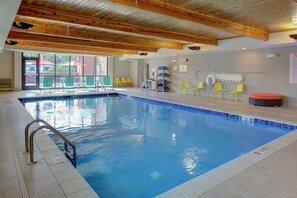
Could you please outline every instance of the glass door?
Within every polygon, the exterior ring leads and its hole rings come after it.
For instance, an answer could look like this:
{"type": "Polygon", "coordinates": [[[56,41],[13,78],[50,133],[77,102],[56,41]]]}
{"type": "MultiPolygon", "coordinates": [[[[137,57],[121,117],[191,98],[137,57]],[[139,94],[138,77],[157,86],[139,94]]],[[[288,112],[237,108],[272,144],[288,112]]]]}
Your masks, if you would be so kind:
{"type": "Polygon", "coordinates": [[[28,57],[23,57],[22,76],[22,89],[25,90],[32,90],[39,89],[39,60],[38,58],[28,57]]]}

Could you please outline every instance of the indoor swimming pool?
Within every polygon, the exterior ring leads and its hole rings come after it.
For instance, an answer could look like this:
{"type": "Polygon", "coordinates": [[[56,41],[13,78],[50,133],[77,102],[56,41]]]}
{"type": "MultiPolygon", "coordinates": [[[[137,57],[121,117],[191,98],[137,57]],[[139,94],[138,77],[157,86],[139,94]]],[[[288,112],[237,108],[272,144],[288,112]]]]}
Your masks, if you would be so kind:
{"type": "MultiPolygon", "coordinates": [[[[266,121],[254,118],[242,119],[241,115],[236,115],[180,105],[114,94],[112,97],[92,96],[25,99],[21,100],[28,112],[29,111],[33,118],[39,118],[43,119],[65,134],[76,145],[78,157],[77,162],[77,169],[101,198],[115,198],[122,197],[137,198],[154,197],[170,189],[221,165],[260,146],[292,131],[295,126],[266,121]]],[[[64,145],[53,134],[48,134],[62,150],[64,145]]]]}

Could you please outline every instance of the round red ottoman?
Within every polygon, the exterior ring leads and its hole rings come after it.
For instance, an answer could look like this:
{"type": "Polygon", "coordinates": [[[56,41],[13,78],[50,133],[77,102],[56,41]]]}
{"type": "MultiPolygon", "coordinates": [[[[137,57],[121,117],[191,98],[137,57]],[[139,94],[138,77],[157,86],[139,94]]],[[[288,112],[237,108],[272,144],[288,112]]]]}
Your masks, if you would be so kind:
{"type": "Polygon", "coordinates": [[[280,106],[282,105],[282,101],[284,97],[285,96],[277,94],[269,93],[253,93],[249,95],[249,104],[257,106],[267,106],[271,107],[276,106],[280,106]]]}

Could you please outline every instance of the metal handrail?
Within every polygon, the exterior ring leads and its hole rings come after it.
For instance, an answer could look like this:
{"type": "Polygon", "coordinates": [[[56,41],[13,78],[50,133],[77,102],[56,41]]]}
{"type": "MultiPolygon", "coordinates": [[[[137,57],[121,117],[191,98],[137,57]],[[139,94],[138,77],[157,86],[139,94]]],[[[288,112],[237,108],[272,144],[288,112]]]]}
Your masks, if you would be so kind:
{"type": "Polygon", "coordinates": [[[61,138],[64,142],[65,153],[67,158],[71,161],[75,168],[76,166],[77,158],[76,149],[75,145],[66,137],[60,132],[52,126],[45,121],[41,119],[37,119],[27,125],[25,131],[25,141],[28,142],[28,130],[31,125],[36,122],[41,122],[46,125],[44,125],[39,127],[35,130],[31,132],[30,136],[29,140],[30,138],[29,144],[30,148],[29,150],[27,142],[26,144],[26,151],[29,152],[30,152],[30,163],[33,164],[37,163],[38,162],[34,160],[34,136],[39,130],[44,129],[48,129],[55,134],[61,138]],[[68,143],[72,148],[72,154],[71,152],[68,148],[68,143]]]}
{"type": "Polygon", "coordinates": [[[103,83],[99,80],[97,81],[100,83],[108,97],[109,97],[109,95],[103,83]]]}
{"type": "Polygon", "coordinates": [[[41,122],[42,123],[46,125],[51,125],[45,121],[41,119],[36,119],[26,125],[25,130],[25,146],[26,152],[29,152],[29,146],[28,137],[29,129],[32,124],[41,122]]]}

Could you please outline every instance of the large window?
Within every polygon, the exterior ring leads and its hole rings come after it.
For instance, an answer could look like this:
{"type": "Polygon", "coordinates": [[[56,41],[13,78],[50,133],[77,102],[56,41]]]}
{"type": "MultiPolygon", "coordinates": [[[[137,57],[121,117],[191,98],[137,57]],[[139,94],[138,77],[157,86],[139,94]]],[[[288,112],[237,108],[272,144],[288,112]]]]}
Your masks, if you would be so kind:
{"type": "Polygon", "coordinates": [[[96,59],[92,56],[85,56],[84,59],[84,75],[87,76],[95,76],[95,63],[96,59]]]}
{"type": "Polygon", "coordinates": [[[96,57],[96,75],[97,75],[100,76],[98,75],[104,76],[108,75],[108,61],[107,57],[98,57],[100,56],[96,57]]]}
{"type": "Polygon", "coordinates": [[[71,61],[70,62],[70,72],[71,76],[74,76],[74,82],[76,87],[81,87],[83,83],[83,78],[84,72],[83,74],[84,62],[84,57],[82,56],[70,56],[71,61]]]}
{"type": "Polygon", "coordinates": [[[71,56],[70,69],[71,75],[74,76],[83,76],[83,56],[71,56]]]}
{"type": "Polygon", "coordinates": [[[56,55],[56,60],[55,64],[56,68],[55,72],[56,80],[56,86],[61,87],[63,87],[65,83],[65,77],[69,75],[70,69],[70,56],[66,55],[56,55]]]}
{"type": "Polygon", "coordinates": [[[44,53],[46,54],[40,54],[39,65],[39,71],[40,81],[39,79],[40,86],[43,86],[44,81],[44,77],[47,76],[48,76],[52,77],[52,81],[54,80],[55,72],[55,56],[52,54],[48,54],[44,53]]]}
{"type": "Polygon", "coordinates": [[[39,58],[39,87],[43,87],[44,76],[51,76],[56,86],[62,87],[65,82],[65,77],[70,75],[75,77],[75,86],[81,86],[84,82],[85,76],[93,76],[97,78],[108,75],[108,57],[91,56],[69,55],[64,54],[44,53],[39,53],[41,54],[35,53],[25,52],[22,57],[34,57],[39,58]]]}

